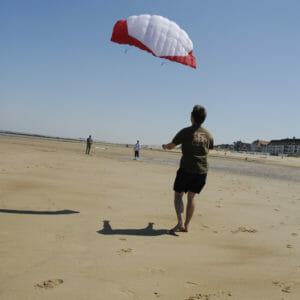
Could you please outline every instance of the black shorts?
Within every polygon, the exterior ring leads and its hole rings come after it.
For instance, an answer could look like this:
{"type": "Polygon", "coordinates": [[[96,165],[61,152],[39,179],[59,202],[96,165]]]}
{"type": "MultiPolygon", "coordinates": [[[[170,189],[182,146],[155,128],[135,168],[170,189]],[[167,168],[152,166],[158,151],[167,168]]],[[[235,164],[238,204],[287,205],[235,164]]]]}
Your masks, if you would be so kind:
{"type": "Polygon", "coordinates": [[[174,184],[173,190],[180,193],[183,192],[188,192],[188,191],[199,194],[205,185],[206,181],[207,174],[205,174],[189,173],[180,168],[177,172],[176,178],[174,184]]]}
{"type": "Polygon", "coordinates": [[[139,157],[139,151],[135,151],[135,157],[139,157]]]}

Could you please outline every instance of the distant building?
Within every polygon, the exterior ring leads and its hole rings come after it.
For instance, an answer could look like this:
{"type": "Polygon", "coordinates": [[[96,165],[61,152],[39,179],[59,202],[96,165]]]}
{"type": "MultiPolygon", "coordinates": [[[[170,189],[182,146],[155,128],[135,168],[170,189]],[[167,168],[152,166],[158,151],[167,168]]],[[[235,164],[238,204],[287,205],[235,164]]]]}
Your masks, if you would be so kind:
{"type": "Polygon", "coordinates": [[[267,145],[270,143],[267,141],[257,140],[253,142],[252,141],[251,147],[251,151],[254,152],[267,152],[267,145]]]}
{"type": "Polygon", "coordinates": [[[275,155],[288,154],[299,154],[300,152],[300,139],[296,139],[295,137],[291,139],[288,139],[290,138],[279,140],[271,140],[271,141],[267,146],[267,151],[271,154],[275,155]]]}
{"type": "Polygon", "coordinates": [[[237,151],[244,151],[246,152],[251,151],[251,144],[249,143],[245,143],[241,141],[236,141],[238,142],[234,142],[233,147],[234,145],[234,150],[237,151]]]}
{"type": "Polygon", "coordinates": [[[234,150],[234,148],[233,144],[219,144],[221,145],[217,145],[213,148],[217,149],[228,150],[234,150]]]}

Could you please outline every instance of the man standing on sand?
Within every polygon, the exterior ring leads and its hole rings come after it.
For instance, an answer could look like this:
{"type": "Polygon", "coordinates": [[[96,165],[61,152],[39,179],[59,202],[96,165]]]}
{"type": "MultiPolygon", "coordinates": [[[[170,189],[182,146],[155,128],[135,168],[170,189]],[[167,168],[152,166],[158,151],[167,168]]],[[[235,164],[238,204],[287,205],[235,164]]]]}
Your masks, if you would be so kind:
{"type": "Polygon", "coordinates": [[[191,120],[192,126],[183,129],[177,133],[171,143],[162,145],[163,149],[171,150],[177,145],[182,144],[182,157],[173,188],[175,192],[174,203],[175,209],[177,216],[178,222],[176,226],[169,231],[172,233],[179,231],[188,232],[190,222],[194,212],[195,206],[194,198],[195,194],[199,194],[205,185],[208,168],[207,156],[209,149],[213,149],[213,137],[206,129],[201,126],[206,118],[206,112],[205,108],[199,105],[195,105],[191,114],[191,120]],[[187,193],[187,204],[185,221],[183,224],[183,218],[184,206],[182,198],[184,193],[187,193]]]}
{"type": "Polygon", "coordinates": [[[91,135],[89,135],[89,138],[88,136],[86,143],[87,141],[86,148],[86,154],[90,154],[90,152],[93,141],[91,137],[91,135]]]}
{"type": "Polygon", "coordinates": [[[139,155],[140,147],[139,140],[137,140],[137,144],[136,142],[134,149],[134,153],[135,159],[134,157],[135,161],[138,157],[139,159],[139,155]]]}

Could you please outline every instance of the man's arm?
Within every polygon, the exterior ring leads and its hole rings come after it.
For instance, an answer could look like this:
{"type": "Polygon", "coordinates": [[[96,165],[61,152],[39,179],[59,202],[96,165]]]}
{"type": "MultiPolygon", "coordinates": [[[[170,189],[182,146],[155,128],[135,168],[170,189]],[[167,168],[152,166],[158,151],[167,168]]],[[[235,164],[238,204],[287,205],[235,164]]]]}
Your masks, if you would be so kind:
{"type": "Polygon", "coordinates": [[[171,142],[171,143],[161,145],[163,146],[161,147],[165,150],[171,150],[177,145],[175,144],[171,142]]]}
{"type": "Polygon", "coordinates": [[[212,136],[210,136],[209,148],[210,150],[214,149],[214,141],[212,136]]]}
{"type": "Polygon", "coordinates": [[[165,150],[171,150],[177,145],[182,144],[184,135],[185,129],[182,129],[182,130],[178,132],[171,142],[167,144],[163,144],[162,147],[165,150]]]}

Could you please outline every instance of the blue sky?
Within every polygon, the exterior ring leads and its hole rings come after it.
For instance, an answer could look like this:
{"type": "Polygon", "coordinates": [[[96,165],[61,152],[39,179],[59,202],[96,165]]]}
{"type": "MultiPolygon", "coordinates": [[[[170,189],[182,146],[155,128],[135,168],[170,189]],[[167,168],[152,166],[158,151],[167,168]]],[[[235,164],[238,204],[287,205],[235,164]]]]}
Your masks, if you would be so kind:
{"type": "Polygon", "coordinates": [[[204,127],[211,131],[217,144],[241,140],[251,142],[257,138],[267,140],[300,136],[300,0],[194,0],[190,1],[174,0],[123,0],[113,1],[41,0],[31,1],[0,0],[0,129],[67,137],[85,137],[90,134],[97,139],[113,142],[133,143],[138,139],[144,144],[160,144],[170,141],[178,130],[189,125],[190,111],[196,103],[206,107],[208,114],[204,127]],[[194,54],[197,60],[197,70],[182,65],[157,58],[136,48],[110,42],[113,26],[117,20],[144,13],[161,15],[174,21],[187,32],[194,44],[194,54]]]}

